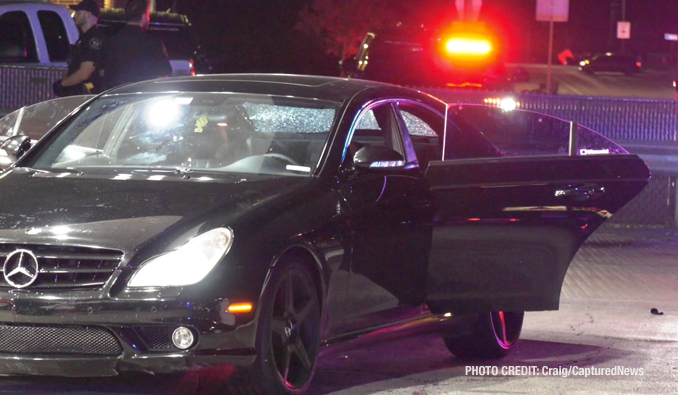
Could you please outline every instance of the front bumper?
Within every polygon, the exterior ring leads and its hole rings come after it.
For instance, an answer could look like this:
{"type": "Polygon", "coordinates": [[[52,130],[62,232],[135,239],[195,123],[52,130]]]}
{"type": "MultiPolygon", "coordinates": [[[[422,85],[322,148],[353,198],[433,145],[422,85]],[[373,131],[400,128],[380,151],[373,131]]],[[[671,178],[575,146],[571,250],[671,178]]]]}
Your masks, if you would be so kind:
{"type": "Polygon", "coordinates": [[[32,375],[74,377],[95,377],[116,376],[122,372],[131,371],[150,373],[179,373],[206,366],[232,365],[239,366],[248,366],[254,362],[255,356],[252,350],[252,355],[205,355],[165,354],[141,356],[99,357],[57,356],[51,355],[16,356],[0,355],[0,374],[7,375],[32,375]]]}
{"type": "Polygon", "coordinates": [[[255,312],[235,315],[226,312],[230,301],[226,299],[206,301],[184,301],[147,298],[146,300],[59,300],[35,297],[25,299],[0,297],[0,374],[41,375],[83,377],[112,376],[124,371],[135,371],[151,373],[170,373],[181,372],[205,366],[229,365],[248,366],[256,359],[254,348],[256,334],[255,312]],[[171,338],[172,331],[180,326],[189,328],[194,335],[194,344],[185,351],[173,345],[171,338]]]}

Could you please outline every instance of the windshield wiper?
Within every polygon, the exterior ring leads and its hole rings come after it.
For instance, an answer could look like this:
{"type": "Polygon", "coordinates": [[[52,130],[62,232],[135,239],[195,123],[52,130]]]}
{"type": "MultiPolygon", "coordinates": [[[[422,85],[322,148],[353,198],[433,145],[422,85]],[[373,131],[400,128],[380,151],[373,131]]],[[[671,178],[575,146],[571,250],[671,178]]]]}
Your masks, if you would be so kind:
{"type": "Polygon", "coordinates": [[[81,170],[72,167],[64,168],[58,168],[40,169],[29,167],[22,166],[20,167],[15,167],[18,169],[23,169],[27,171],[33,172],[35,174],[45,174],[66,173],[73,173],[79,176],[86,174],[81,170]]]}
{"type": "Polygon", "coordinates": [[[189,179],[191,174],[195,172],[193,170],[185,167],[176,167],[174,168],[157,168],[139,169],[135,169],[131,170],[131,173],[136,174],[140,174],[148,176],[157,176],[162,177],[170,175],[176,175],[181,176],[185,179],[189,179]]]}
{"type": "Polygon", "coordinates": [[[188,175],[191,173],[193,173],[193,170],[189,168],[185,167],[178,167],[174,169],[174,172],[175,174],[188,175]]]}

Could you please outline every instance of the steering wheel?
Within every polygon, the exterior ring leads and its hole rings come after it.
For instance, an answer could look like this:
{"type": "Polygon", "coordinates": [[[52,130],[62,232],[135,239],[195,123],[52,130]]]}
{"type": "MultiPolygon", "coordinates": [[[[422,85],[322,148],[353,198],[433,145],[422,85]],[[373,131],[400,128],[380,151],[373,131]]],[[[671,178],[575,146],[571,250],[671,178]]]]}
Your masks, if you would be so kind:
{"type": "Polygon", "coordinates": [[[267,157],[268,157],[276,159],[287,162],[292,165],[299,165],[295,160],[286,155],[278,153],[267,153],[262,156],[267,157]]]}

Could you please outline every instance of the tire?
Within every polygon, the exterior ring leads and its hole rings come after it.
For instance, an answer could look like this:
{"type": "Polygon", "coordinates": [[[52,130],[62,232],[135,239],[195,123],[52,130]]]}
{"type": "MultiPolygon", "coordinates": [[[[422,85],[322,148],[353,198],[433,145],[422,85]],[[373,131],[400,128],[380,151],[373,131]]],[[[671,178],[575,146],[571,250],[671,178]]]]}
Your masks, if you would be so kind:
{"type": "Polygon", "coordinates": [[[481,313],[473,325],[471,333],[460,336],[444,338],[445,344],[451,353],[460,358],[480,358],[493,359],[505,357],[510,353],[519,338],[522,327],[524,316],[524,312],[503,312],[481,313]]]}
{"type": "Polygon", "coordinates": [[[289,259],[277,263],[261,300],[255,349],[257,354],[256,361],[250,369],[239,377],[234,377],[227,383],[228,393],[239,394],[287,395],[303,393],[309,386],[314,374],[320,342],[321,316],[318,289],[308,268],[296,259],[289,259]]]}

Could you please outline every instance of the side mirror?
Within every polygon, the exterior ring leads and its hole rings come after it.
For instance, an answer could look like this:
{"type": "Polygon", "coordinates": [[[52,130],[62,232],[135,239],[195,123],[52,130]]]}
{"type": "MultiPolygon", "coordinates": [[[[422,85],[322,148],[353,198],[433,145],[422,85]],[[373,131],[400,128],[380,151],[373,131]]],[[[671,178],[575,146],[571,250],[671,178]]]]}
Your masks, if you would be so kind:
{"type": "Polygon", "coordinates": [[[353,158],[353,161],[356,168],[367,170],[368,169],[393,169],[404,168],[405,164],[405,161],[402,155],[392,149],[382,146],[373,146],[369,145],[361,148],[356,152],[353,158]]]}
{"type": "Polygon", "coordinates": [[[13,162],[19,159],[31,146],[31,140],[28,136],[21,135],[11,137],[7,138],[0,146],[0,148],[6,152],[8,158],[13,162]]]}

